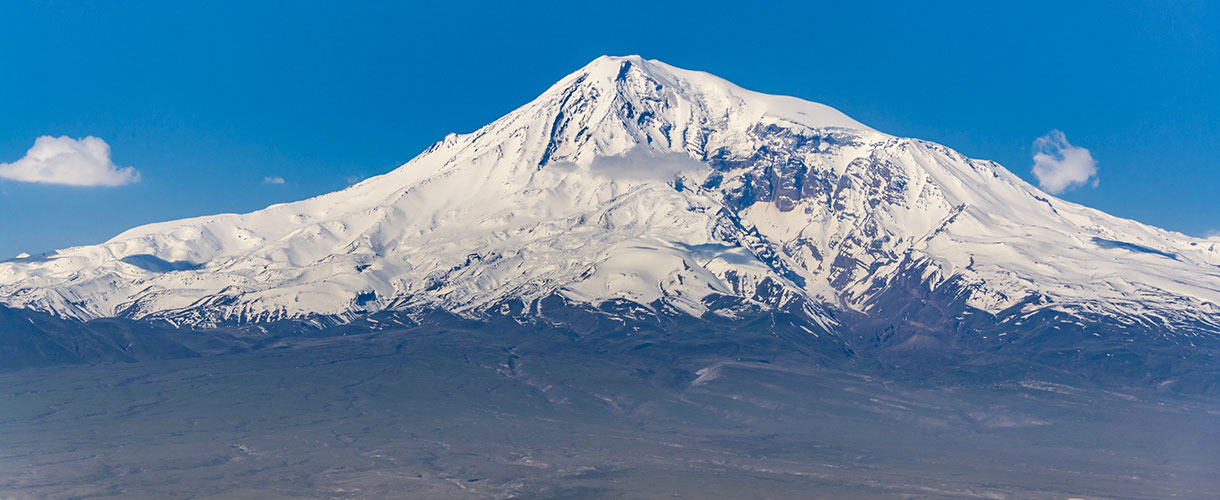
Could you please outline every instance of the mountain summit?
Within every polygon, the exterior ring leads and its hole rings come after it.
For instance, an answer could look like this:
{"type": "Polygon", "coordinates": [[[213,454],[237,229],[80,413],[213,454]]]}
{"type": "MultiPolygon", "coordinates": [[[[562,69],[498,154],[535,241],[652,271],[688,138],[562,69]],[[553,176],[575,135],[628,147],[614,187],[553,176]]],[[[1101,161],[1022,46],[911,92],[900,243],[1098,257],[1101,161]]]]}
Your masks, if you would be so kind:
{"type": "Polygon", "coordinates": [[[821,328],[834,330],[845,322],[874,325],[896,337],[877,340],[907,347],[958,341],[935,332],[960,331],[957,335],[1013,336],[1035,318],[1053,318],[1055,329],[1079,328],[1082,335],[1139,328],[1184,341],[1220,330],[1220,244],[1121,219],[1047,195],[994,162],[971,159],[936,143],[884,135],[821,103],[748,91],[714,76],[631,56],[599,58],[558,82],[531,102],[470,134],[451,134],[399,168],[341,191],[248,213],[201,217],[136,227],[104,243],[0,262],[0,303],[78,320],[117,317],[202,326],[294,319],[343,322],[377,311],[443,310],[473,318],[491,314],[530,314],[544,298],[595,307],[608,301],[631,304],[643,314],[733,318],[747,310],[796,311],[821,328]]]}

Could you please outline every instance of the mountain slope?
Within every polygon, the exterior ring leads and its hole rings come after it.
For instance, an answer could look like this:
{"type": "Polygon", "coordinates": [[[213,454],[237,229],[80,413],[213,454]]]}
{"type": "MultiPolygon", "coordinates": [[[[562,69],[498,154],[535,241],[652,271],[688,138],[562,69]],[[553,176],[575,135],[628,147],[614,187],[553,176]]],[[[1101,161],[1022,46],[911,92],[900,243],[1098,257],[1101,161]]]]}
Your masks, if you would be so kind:
{"type": "Polygon", "coordinates": [[[521,314],[551,295],[591,305],[610,300],[628,300],[648,311],[733,317],[745,309],[798,308],[822,328],[833,329],[838,316],[893,311],[894,288],[921,287],[957,299],[955,309],[938,311],[942,319],[960,321],[964,314],[983,314],[1009,321],[1051,311],[1089,322],[1102,318],[1112,323],[1189,336],[1220,331],[1220,245],[1124,220],[1046,195],[995,163],[970,159],[937,144],[879,133],[824,105],[747,91],[716,77],[634,57],[602,57],[552,86],[537,99],[473,133],[449,136],[406,164],[342,191],[245,214],[204,217],[140,226],[103,243],[0,263],[0,302],[81,320],[101,317],[162,318],[177,324],[209,325],[317,317],[342,322],[372,311],[442,309],[475,318],[490,311],[521,314]]]}

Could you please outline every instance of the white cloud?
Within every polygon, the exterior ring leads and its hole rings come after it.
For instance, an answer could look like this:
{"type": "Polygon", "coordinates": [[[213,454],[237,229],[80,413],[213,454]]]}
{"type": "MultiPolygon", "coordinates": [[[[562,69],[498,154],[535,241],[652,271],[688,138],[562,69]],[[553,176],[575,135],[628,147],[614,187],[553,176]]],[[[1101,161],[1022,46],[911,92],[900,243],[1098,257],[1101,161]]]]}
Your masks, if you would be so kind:
{"type": "Polygon", "coordinates": [[[264,177],[263,182],[265,184],[273,184],[280,185],[285,184],[285,179],[282,177],[273,177],[267,176],[269,177],[264,177]]]}
{"type": "Polygon", "coordinates": [[[0,178],[23,182],[83,186],[117,186],[137,182],[141,175],[132,167],[118,167],[110,160],[110,146],[103,140],[92,136],[77,140],[67,137],[40,136],[23,158],[11,163],[0,163],[0,178]]]}
{"type": "Polygon", "coordinates": [[[709,167],[706,163],[693,159],[689,155],[680,153],[656,153],[641,147],[636,147],[618,155],[595,157],[587,167],[582,167],[570,162],[557,162],[547,167],[558,172],[571,172],[586,170],[595,175],[616,179],[636,181],[664,181],[673,180],[680,175],[685,174],[693,175],[697,172],[707,171],[709,167]]]}
{"type": "Polygon", "coordinates": [[[1088,184],[1091,179],[1094,187],[1098,184],[1096,162],[1087,149],[1069,144],[1063,132],[1057,130],[1053,130],[1034,141],[1033,172],[1037,178],[1041,188],[1053,194],[1057,194],[1088,184]]]}

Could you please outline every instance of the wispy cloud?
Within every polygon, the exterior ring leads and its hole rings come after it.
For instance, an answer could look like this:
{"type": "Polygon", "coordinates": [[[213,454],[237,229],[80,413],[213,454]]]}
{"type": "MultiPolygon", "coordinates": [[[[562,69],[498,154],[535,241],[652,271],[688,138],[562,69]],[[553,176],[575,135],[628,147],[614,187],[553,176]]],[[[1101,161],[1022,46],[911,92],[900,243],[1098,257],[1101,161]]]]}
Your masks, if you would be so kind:
{"type": "Polygon", "coordinates": [[[1203,234],[1203,238],[1220,240],[1220,229],[1213,229],[1203,234]]]}
{"type": "Polygon", "coordinates": [[[1091,183],[1094,187],[1098,184],[1096,163],[1088,149],[1070,144],[1067,140],[1064,133],[1058,130],[1053,130],[1034,141],[1034,165],[1032,170],[1041,188],[1051,193],[1056,194],[1091,183]]]}
{"type": "Polygon", "coordinates": [[[80,186],[117,186],[137,182],[141,175],[132,167],[118,167],[111,161],[109,145],[102,139],[91,136],[78,140],[65,136],[58,137],[40,136],[23,158],[11,163],[0,163],[0,178],[23,182],[80,186]]]}
{"type": "Polygon", "coordinates": [[[269,177],[264,177],[263,182],[265,184],[271,184],[280,185],[285,184],[285,178],[276,176],[275,177],[267,176],[269,177]]]}

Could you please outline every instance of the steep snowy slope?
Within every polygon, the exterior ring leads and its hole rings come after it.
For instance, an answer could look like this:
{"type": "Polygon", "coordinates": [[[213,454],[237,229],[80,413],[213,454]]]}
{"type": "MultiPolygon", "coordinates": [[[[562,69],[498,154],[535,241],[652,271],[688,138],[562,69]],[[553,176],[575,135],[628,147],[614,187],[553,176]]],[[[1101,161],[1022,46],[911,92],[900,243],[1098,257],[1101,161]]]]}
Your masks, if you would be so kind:
{"type": "Polygon", "coordinates": [[[1220,242],[1184,237],[1050,197],[994,163],[969,159],[941,145],[879,133],[824,105],[747,91],[716,77],[634,57],[602,57],[557,83],[532,102],[469,135],[451,135],[396,170],[335,193],[242,215],[221,215],[147,225],[126,232],[105,243],[0,263],[0,302],[78,319],[114,316],[164,318],[178,323],[209,324],[315,317],[349,319],[367,311],[440,308],[475,317],[491,308],[524,311],[539,299],[557,294],[580,304],[619,299],[698,316],[710,312],[732,317],[734,307],[801,307],[817,321],[829,324],[819,305],[868,313],[885,291],[899,282],[949,290],[979,312],[1020,314],[1054,310],[1183,332],[1220,331],[1220,242]]]}

